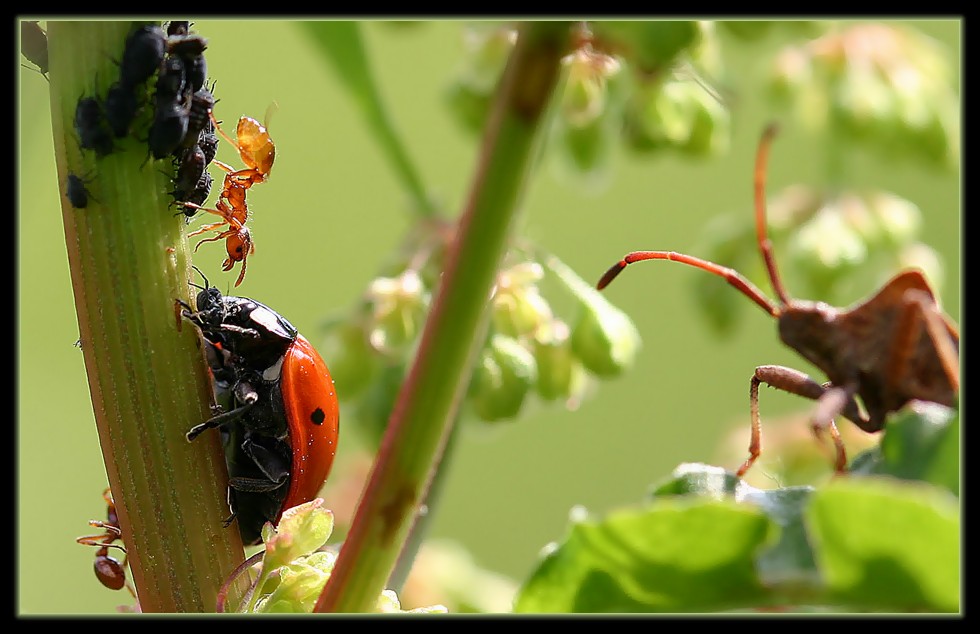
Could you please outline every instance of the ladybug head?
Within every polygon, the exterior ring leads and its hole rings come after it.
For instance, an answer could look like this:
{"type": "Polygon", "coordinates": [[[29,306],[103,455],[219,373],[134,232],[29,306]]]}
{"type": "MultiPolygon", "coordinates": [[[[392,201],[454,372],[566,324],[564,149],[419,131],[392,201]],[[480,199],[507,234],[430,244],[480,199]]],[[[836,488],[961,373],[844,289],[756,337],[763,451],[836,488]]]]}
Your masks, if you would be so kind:
{"type": "Polygon", "coordinates": [[[211,314],[218,313],[218,321],[220,324],[220,313],[224,313],[224,305],[223,296],[219,290],[215,287],[206,287],[201,289],[196,298],[196,306],[198,312],[211,314]]]}
{"type": "Polygon", "coordinates": [[[194,269],[202,276],[204,285],[200,286],[192,282],[189,284],[200,290],[195,299],[196,311],[192,314],[184,314],[205,332],[217,330],[225,319],[227,311],[225,298],[216,287],[210,286],[206,277],[195,265],[194,269]]]}

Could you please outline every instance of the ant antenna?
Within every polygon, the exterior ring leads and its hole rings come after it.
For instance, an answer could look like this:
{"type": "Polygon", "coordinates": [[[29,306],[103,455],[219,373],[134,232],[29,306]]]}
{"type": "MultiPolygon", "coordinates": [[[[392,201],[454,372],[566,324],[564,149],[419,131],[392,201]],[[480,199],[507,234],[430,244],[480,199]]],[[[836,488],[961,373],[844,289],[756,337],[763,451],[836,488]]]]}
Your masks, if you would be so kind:
{"type": "Polygon", "coordinates": [[[277,101],[273,100],[269,105],[265,113],[263,124],[264,127],[268,128],[271,118],[279,109],[279,105],[277,101]]]}

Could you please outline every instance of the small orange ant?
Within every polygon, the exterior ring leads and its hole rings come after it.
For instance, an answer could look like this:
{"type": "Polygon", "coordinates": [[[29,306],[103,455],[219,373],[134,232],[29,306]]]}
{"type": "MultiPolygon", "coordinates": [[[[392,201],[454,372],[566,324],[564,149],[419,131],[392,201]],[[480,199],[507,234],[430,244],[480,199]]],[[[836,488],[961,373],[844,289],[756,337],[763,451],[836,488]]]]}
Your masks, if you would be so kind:
{"type": "Polygon", "coordinates": [[[125,554],[126,550],[123,546],[112,542],[122,541],[122,533],[118,520],[116,509],[110,488],[106,488],[103,493],[103,498],[107,505],[107,521],[90,520],[89,525],[96,528],[103,529],[104,533],[97,535],[78,537],[75,542],[84,545],[97,546],[94,568],[96,576],[105,587],[114,590],[118,590],[126,586],[135,599],[136,593],[127,581],[125,572],[126,558],[121,562],[109,555],[109,548],[117,548],[125,554]]]}
{"type": "Polygon", "coordinates": [[[180,203],[186,208],[196,209],[219,215],[223,220],[203,226],[191,233],[189,237],[213,230],[219,231],[217,235],[200,241],[195,247],[195,251],[205,242],[225,239],[228,256],[222,265],[224,271],[230,271],[237,262],[242,262],[242,270],[234,286],[240,285],[245,276],[248,255],[255,251],[246,223],[250,215],[246,200],[246,194],[253,184],[264,182],[268,177],[275,159],[275,145],[265,126],[253,118],[243,115],[239,120],[236,131],[237,140],[233,140],[221,128],[211,109],[208,115],[217,132],[236,148],[246,168],[238,170],[218,160],[211,161],[226,173],[222,190],[215,208],[208,208],[189,202],[180,203]],[[225,231],[220,230],[224,225],[229,225],[225,231]]]}
{"type": "Polygon", "coordinates": [[[235,286],[240,285],[245,276],[248,255],[255,251],[248,229],[245,225],[250,215],[245,198],[246,186],[236,181],[230,180],[230,175],[226,179],[225,187],[215,209],[207,208],[188,202],[183,204],[188,207],[214,213],[222,217],[221,221],[203,226],[187,235],[191,237],[228,225],[228,229],[215,236],[200,240],[195,248],[195,253],[202,243],[226,239],[227,258],[222,265],[222,270],[230,271],[238,261],[242,262],[242,269],[235,286]]]}
{"type": "Polygon", "coordinates": [[[246,272],[248,255],[254,252],[255,247],[251,240],[249,228],[236,222],[231,222],[228,229],[215,236],[200,240],[195,248],[195,253],[200,245],[206,242],[216,241],[225,238],[228,256],[222,264],[222,271],[230,271],[238,261],[242,262],[242,269],[234,286],[239,286],[243,280],[246,272]]]}

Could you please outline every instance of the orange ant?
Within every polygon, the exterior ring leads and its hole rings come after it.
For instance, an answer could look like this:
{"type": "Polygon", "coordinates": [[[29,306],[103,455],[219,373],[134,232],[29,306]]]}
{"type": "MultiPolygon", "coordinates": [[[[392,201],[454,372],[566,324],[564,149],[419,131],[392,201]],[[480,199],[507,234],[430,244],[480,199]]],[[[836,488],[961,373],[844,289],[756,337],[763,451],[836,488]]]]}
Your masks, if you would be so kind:
{"type": "Polygon", "coordinates": [[[230,271],[238,261],[242,262],[242,269],[235,284],[236,288],[244,280],[247,264],[247,258],[254,250],[249,230],[245,225],[250,215],[245,198],[246,186],[232,179],[230,175],[225,179],[225,185],[215,209],[207,208],[189,202],[183,203],[185,206],[217,214],[223,217],[221,221],[201,227],[188,235],[192,237],[228,224],[228,229],[210,238],[203,239],[195,246],[195,253],[202,243],[225,239],[228,256],[222,265],[222,270],[230,271]]]}
{"type": "Polygon", "coordinates": [[[244,280],[248,255],[255,251],[246,223],[250,214],[246,201],[246,192],[253,184],[263,182],[267,179],[275,160],[275,146],[265,126],[254,119],[244,115],[240,118],[236,131],[237,141],[230,138],[221,128],[212,111],[208,111],[208,115],[219,134],[236,147],[246,168],[237,170],[218,160],[211,161],[226,173],[222,190],[215,208],[206,208],[190,202],[182,203],[185,207],[206,211],[221,216],[222,221],[203,226],[188,235],[193,236],[228,225],[228,229],[220,232],[216,236],[198,241],[195,251],[205,242],[215,241],[225,238],[228,256],[222,265],[224,271],[230,271],[238,261],[242,262],[242,270],[235,284],[236,288],[244,280]]]}
{"type": "Polygon", "coordinates": [[[105,530],[102,534],[76,538],[77,543],[84,545],[97,546],[97,550],[94,565],[95,574],[104,587],[114,590],[118,590],[126,586],[135,599],[136,593],[126,580],[125,570],[126,558],[121,562],[109,556],[109,548],[117,548],[125,554],[127,550],[121,545],[113,543],[118,540],[122,542],[122,532],[119,526],[118,517],[110,488],[106,488],[103,493],[103,498],[107,505],[107,521],[93,520],[88,521],[90,526],[105,530]]]}

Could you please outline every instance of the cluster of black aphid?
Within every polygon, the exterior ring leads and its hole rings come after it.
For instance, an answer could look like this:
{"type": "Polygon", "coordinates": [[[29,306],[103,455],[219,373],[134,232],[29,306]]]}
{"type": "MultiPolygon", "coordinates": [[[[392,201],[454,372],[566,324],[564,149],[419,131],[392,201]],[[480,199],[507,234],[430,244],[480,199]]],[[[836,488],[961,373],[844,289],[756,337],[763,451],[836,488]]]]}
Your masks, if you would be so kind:
{"type": "MultiPolygon", "coordinates": [[[[77,103],[74,124],[81,148],[94,151],[101,158],[115,150],[114,139],[128,136],[141,107],[139,90],[151,77],[157,76],[152,95],[153,116],[145,140],[149,155],[158,160],[171,155],[178,169],[172,194],[176,200],[203,204],[210,192],[212,178],[205,169],[216,154],[218,141],[210,114],[215,102],[211,89],[205,86],[207,67],[203,53],[207,47],[207,39],[189,31],[188,21],[170,21],[165,32],[159,25],[139,26],[127,36],[117,79],[109,88],[104,98],[93,96],[81,97],[77,103]]],[[[69,175],[68,195],[74,207],[84,207],[88,199],[83,181],[77,176],[69,175]]],[[[198,210],[184,207],[181,212],[191,217],[198,210]]]]}
{"type": "MultiPolygon", "coordinates": [[[[205,38],[189,32],[189,22],[171,21],[167,29],[167,53],[157,82],[155,115],[148,142],[155,158],[162,158],[168,154],[174,156],[177,171],[172,192],[175,201],[191,202],[201,206],[211,192],[212,178],[205,168],[216,156],[218,140],[210,114],[216,102],[211,89],[205,86],[206,64],[203,54],[207,44],[205,38]]],[[[197,212],[195,208],[183,207],[182,212],[189,218],[197,212]]]]}

